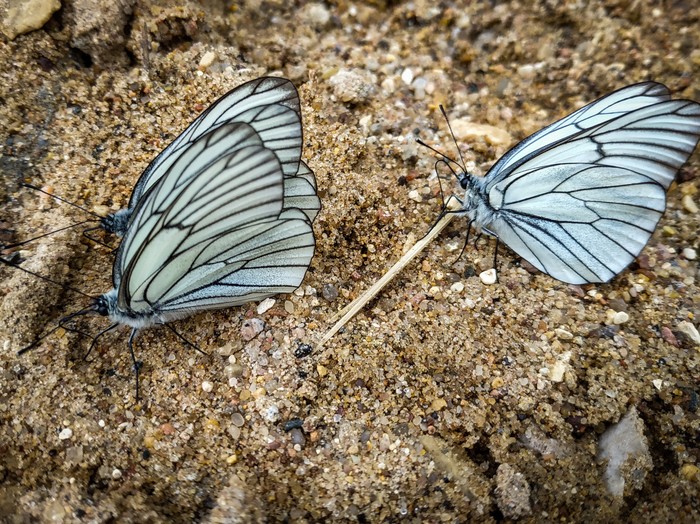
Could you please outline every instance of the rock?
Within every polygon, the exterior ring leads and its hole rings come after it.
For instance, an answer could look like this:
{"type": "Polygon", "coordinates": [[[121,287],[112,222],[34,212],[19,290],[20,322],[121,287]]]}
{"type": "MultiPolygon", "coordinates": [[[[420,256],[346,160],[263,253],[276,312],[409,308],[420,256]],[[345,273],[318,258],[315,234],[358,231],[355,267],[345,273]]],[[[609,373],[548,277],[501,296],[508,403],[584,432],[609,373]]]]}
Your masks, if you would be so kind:
{"type": "Polygon", "coordinates": [[[697,329],[692,323],[687,321],[683,321],[678,324],[677,329],[681,332],[688,336],[689,339],[693,341],[696,345],[700,345],[700,334],[697,329]]]}
{"type": "Polygon", "coordinates": [[[524,475],[508,464],[504,463],[498,467],[496,475],[496,484],[495,493],[497,506],[506,518],[515,519],[530,515],[532,511],[530,504],[530,487],[524,475]]]}
{"type": "Polygon", "coordinates": [[[342,102],[353,104],[359,104],[367,101],[376,91],[373,81],[365,74],[356,70],[342,69],[330,78],[330,83],[333,88],[334,95],[342,102]]]}
{"type": "Polygon", "coordinates": [[[6,37],[12,40],[18,36],[41,28],[51,17],[55,12],[61,8],[61,4],[59,0],[8,0],[4,5],[0,5],[0,11],[2,14],[2,31],[6,37]]]}
{"type": "Polygon", "coordinates": [[[599,450],[597,458],[599,462],[608,462],[603,478],[606,487],[611,494],[617,497],[623,497],[626,487],[627,491],[641,489],[646,475],[652,468],[652,463],[647,441],[644,435],[644,422],[639,418],[636,408],[632,407],[620,421],[609,428],[601,435],[598,445],[599,450]]]}
{"type": "Polygon", "coordinates": [[[488,144],[496,146],[507,146],[513,143],[513,137],[505,130],[489,125],[475,123],[463,118],[451,120],[451,126],[455,136],[458,140],[467,142],[479,139],[485,140],[488,144]]]}
{"type": "Polygon", "coordinates": [[[494,284],[497,280],[497,276],[495,268],[491,268],[479,274],[479,278],[481,279],[482,283],[486,285],[490,285],[494,284]]]}

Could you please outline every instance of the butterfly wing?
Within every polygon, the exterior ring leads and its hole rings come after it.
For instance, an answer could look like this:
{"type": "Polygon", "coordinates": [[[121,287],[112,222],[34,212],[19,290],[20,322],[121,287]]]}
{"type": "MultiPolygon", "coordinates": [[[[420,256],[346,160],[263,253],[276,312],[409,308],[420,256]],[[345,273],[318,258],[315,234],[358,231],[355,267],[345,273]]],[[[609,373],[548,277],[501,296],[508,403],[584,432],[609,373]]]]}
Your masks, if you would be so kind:
{"type": "Polygon", "coordinates": [[[283,208],[288,209],[295,208],[303,211],[307,216],[310,221],[313,221],[321,208],[321,203],[316,191],[316,181],[313,173],[303,161],[299,161],[299,171],[293,176],[285,177],[284,182],[284,195],[283,208]]]}
{"type": "Polygon", "coordinates": [[[607,282],[631,263],[648,241],[665,209],[665,193],[676,173],[691,154],[700,136],[700,104],[686,100],[668,100],[668,91],[661,84],[645,83],[622,89],[593,103],[540,131],[511,150],[480,182],[484,197],[494,212],[483,225],[496,234],[513,250],[543,272],[568,283],[607,282]]]}
{"type": "Polygon", "coordinates": [[[278,155],[284,175],[291,176],[298,172],[301,153],[302,135],[299,97],[295,86],[287,79],[272,77],[263,77],[238,86],[220,98],[191,123],[189,127],[162,151],[149,165],[139,179],[132,193],[128,208],[134,208],[144,193],[164,176],[170,167],[191,144],[198,141],[200,137],[227,123],[242,122],[251,126],[258,134],[265,147],[278,155]]]}
{"type": "Polygon", "coordinates": [[[230,136],[246,136],[251,127],[246,124],[228,124],[203,136],[173,163],[164,176],[144,194],[134,212],[132,220],[116,255],[113,279],[118,293],[117,304],[120,310],[132,316],[157,314],[163,319],[181,317],[191,309],[221,308],[241,304],[253,299],[295,289],[301,282],[314,252],[314,240],[310,221],[305,212],[297,209],[284,209],[286,184],[280,160],[274,152],[251,139],[212,160],[209,151],[230,136]]]}

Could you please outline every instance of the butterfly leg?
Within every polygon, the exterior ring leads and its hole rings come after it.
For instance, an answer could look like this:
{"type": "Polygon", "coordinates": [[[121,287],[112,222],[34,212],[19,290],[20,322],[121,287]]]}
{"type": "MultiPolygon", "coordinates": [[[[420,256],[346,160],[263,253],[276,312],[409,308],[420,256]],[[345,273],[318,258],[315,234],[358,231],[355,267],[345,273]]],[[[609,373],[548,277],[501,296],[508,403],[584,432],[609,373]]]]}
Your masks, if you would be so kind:
{"type": "Polygon", "coordinates": [[[96,345],[100,337],[115,328],[120,324],[115,323],[100,332],[94,337],[92,342],[82,360],[87,360],[92,351],[96,345]]]}
{"type": "Polygon", "coordinates": [[[166,328],[173,332],[184,344],[194,349],[200,353],[206,356],[210,356],[209,353],[204,352],[204,351],[188,340],[171,326],[168,324],[164,324],[166,328]]]}
{"type": "Polygon", "coordinates": [[[136,393],[135,397],[137,403],[139,400],[139,380],[140,370],[142,366],[142,363],[136,360],[135,354],[133,348],[133,341],[138,330],[134,328],[131,332],[128,341],[128,346],[134,368],[136,384],[136,393]]]}

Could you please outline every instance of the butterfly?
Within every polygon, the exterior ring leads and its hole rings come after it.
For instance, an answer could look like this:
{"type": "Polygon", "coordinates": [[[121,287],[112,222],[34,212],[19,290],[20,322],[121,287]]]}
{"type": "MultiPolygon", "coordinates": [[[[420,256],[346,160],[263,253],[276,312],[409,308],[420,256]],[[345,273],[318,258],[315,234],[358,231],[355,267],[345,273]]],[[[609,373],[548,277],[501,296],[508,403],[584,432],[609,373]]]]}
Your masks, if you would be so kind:
{"type": "Polygon", "coordinates": [[[298,93],[291,82],[283,78],[263,77],[239,86],[222,97],[203,113],[150,164],[138,180],[127,208],[105,219],[106,229],[122,236],[113,265],[113,288],[95,299],[91,306],[68,317],[94,312],[109,317],[113,323],[98,336],[120,325],[132,327],[128,343],[136,373],[138,398],[138,368],[132,346],[137,330],[185,317],[200,311],[232,307],[280,293],[291,292],[301,284],[316,248],[312,223],[320,207],[313,173],[301,159],[302,127],[298,93]]]}
{"type": "Polygon", "coordinates": [[[690,100],[673,100],[667,87],[656,82],[644,82],[619,89],[589,104],[533,134],[512,148],[496,162],[484,177],[476,177],[463,170],[456,176],[465,192],[458,213],[466,215],[475,228],[496,237],[537,269],[563,282],[574,284],[608,282],[627,267],[639,254],[653,233],[666,205],[666,191],[700,140],[700,104],[690,100]]]}

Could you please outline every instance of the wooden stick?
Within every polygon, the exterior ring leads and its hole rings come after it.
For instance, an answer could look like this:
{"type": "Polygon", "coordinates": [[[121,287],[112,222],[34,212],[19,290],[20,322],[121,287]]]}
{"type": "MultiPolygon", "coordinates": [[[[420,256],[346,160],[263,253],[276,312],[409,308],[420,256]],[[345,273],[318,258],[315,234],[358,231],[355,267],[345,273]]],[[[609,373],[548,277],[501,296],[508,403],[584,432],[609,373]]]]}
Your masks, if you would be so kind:
{"type": "MultiPolygon", "coordinates": [[[[444,215],[426,235],[409,249],[394,265],[387,273],[374,284],[364,293],[344,308],[335,318],[341,314],[343,316],[320,340],[316,345],[317,349],[321,347],[331,338],[384,287],[444,229],[451,221],[454,217],[455,213],[449,212],[444,215]]],[[[450,197],[446,204],[447,211],[454,211],[462,208],[461,204],[454,197],[450,197]]]]}

